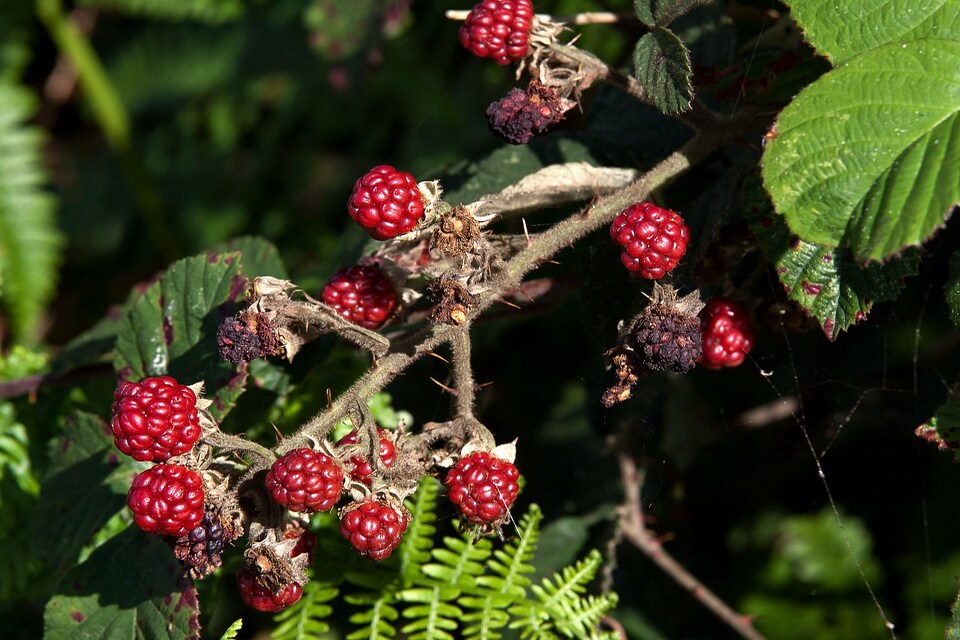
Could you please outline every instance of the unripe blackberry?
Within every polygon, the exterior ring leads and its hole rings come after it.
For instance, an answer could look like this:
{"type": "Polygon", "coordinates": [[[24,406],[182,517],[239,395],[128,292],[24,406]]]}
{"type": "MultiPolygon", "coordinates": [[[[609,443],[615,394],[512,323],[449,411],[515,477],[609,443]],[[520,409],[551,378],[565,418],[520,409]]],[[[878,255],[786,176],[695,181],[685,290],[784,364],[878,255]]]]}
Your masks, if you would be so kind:
{"type": "Polygon", "coordinates": [[[552,125],[563,119],[564,111],[559,97],[554,90],[543,85],[538,80],[532,80],[525,91],[519,88],[511,89],[505,97],[490,104],[486,111],[489,128],[495,134],[516,145],[525,144],[537,134],[544,132],[552,125]]]}
{"type": "Polygon", "coordinates": [[[714,369],[739,366],[753,347],[754,337],[749,317],[744,307],[734,300],[718,298],[710,301],[701,313],[702,344],[703,348],[701,362],[706,368],[714,369]]]}
{"type": "Polygon", "coordinates": [[[241,568],[237,574],[237,584],[242,598],[248,606],[258,611],[271,613],[281,611],[296,603],[302,597],[303,591],[302,586],[296,582],[286,583],[275,589],[271,589],[257,578],[252,572],[245,568],[241,568]]]}
{"type": "Polygon", "coordinates": [[[324,288],[321,295],[323,302],[334,308],[343,318],[367,329],[376,330],[386,322],[397,303],[397,295],[393,287],[378,266],[372,265],[358,265],[337,271],[324,288]]]}
{"type": "Polygon", "coordinates": [[[196,394],[188,387],[180,384],[171,376],[147,377],[138,383],[123,381],[118,384],[112,409],[111,427],[115,444],[119,450],[137,460],[160,462],[189,452],[200,438],[201,432],[196,394]]]}
{"type": "MultiPolygon", "coordinates": [[[[348,476],[371,487],[373,469],[367,457],[362,455],[350,456],[349,465],[346,469],[348,476]]],[[[382,428],[378,427],[379,440],[378,447],[378,454],[384,466],[388,468],[392,465],[396,457],[396,449],[392,441],[385,436],[387,432],[382,428]]],[[[354,445],[359,442],[358,431],[354,429],[337,442],[337,446],[354,445]]]]}
{"type": "Polygon", "coordinates": [[[461,458],[448,473],[444,482],[448,489],[448,497],[468,522],[481,525],[500,525],[509,518],[509,510],[517,496],[519,489],[518,483],[519,473],[517,467],[512,463],[482,451],[478,451],[461,458]]]}
{"type": "Polygon", "coordinates": [[[343,486],[343,471],[335,460],[322,452],[304,448],[291,450],[273,463],[265,478],[266,487],[277,502],[296,512],[318,512],[330,510],[339,500],[343,486]]]}
{"type": "Polygon", "coordinates": [[[128,493],[127,501],[137,525],[146,532],[162,535],[179,537],[185,535],[202,523],[204,515],[204,495],[202,479],[197,473],[181,465],[169,464],[160,464],[147,469],[136,476],[128,493]]]}
{"type": "Polygon", "coordinates": [[[524,57],[528,51],[530,31],[533,23],[534,13],[532,2],[528,0],[484,0],[473,7],[459,31],[459,38],[464,47],[479,57],[489,58],[501,65],[507,65],[524,57]]]}
{"type": "Polygon", "coordinates": [[[672,371],[684,373],[694,368],[701,356],[702,349],[700,319],[698,315],[703,306],[697,291],[678,300],[674,288],[655,285],[651,302],[635,320],[629,331],[630,346],[636,351],[643,366],[650,371],[672,371]]]}
{"type": "Polygon", "coordinates": [[[226,535],[218,514],[213,508],[208,506],[204,513],[201,523],[184,535],[170,540],[175,555],[180,561],[186,576],[191,579],[201,579],[212,573],[221,566],[226,535]]]}
{"type": "Polygon", "coordinates": [[[390,505],[372,498],[360,502],[353,502],[340,512],[341,534],[360,555],[379,562],[386,559],[399,544],[408,525],[408,515],[402,507],[390,505]]]}
{"type": "Polygon", "coordinates": [[[424,216],[424,203],[415,178],[409,173],[401,172],[389,165],[380,165],[370,170],[356,182],[348,204],[348,214],[376,240],[388,240],[411,231],[424,216]]]}
{"type": "Polygon", "coordinates": [[[689,229],[677,213],[646,202],[633,205],[623,210],[614,220],[610,229],[611,238],[622,247],[621,261],[627,269],[649,279],[659,279],[676,267],[686,250],[689,239],[689,229]]]}

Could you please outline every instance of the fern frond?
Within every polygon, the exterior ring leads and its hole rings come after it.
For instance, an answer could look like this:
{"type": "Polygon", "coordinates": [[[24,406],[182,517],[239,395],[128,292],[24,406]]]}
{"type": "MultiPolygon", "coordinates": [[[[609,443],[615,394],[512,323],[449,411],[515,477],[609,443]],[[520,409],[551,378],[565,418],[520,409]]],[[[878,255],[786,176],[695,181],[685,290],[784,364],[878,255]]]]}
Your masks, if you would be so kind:
{"type": "Polygon", "coordinates": [[[399,613],[392,603],[394,599],[394,591],[384,590],[376,597],[371,598],[371,594],[366,594],[366,597],[353,595],[346,596],[345,601],[350,604],[370,606],[366,610],[350,616],[349,621],[361,627],[346,636],[347,640],[390,640],[396,636],[397,630],[393,624],[399,617],[399,613]]]}
{"type": "Polygon", "coordinates": [[[579,595],[586,591],[586,586],[594,577],[602,562],[602,557],[599,551],[593,549],[588,556],[572,565],[565,567],[559,572],[545,578],[540,585],[533,585],[531,589],[536,596],[543,602],[544,607],[548,609],[563,608],[577,600],[579,595]]]}
{"type": "Polygon", "coordinates": [[[15,592],[22,590],[40,567],[29,550],[29,543],[25,536],[21,535],[24,516],[33,506],[39,493],[39,479],[32,468],[29,456],[27,428],[16,420],[13,404],[0,402],[0,600],[5,599],[15,592]]]}
{"type": "Polygon", "coordinates": [[[476,584],[476,577],[482,575],[485,571],[485,564],[492,554],[492,545],[488,539],[480,539],[474,544],[464,538],[443,537],[444,546],[435,548],[431,553],[432,557],[440,563],[429,563],[422,566],[422,573],[432,580],[469,590],[474,588],[476,584]]]}
{"type": "Polygon", "coordinates": [[[439,484],[434,478],[427,476],[421,482],[418,490],[405,504],[412,516],[403,540],[396,552],[400,562],[400,576],[405,586],[413,585],[422,575],[421,567],[431,559],[430,549],[434,546],[433,537],[436,532],[435,526],[437,499],[439,484]]]}
{"type": "Polygon", "coordinates": [[[34,342],[37,338],[38,320],[55,289],[56,271],[62,240],[55,223],[55,200],[43,187],[46,177],[41,164],[42,135],[39,129],[23,124],[32,116],[35,101],[28,91],[7,82],[0,82],[0,270],[4,284],[2,301],[9,315],[14,335],[21,342],[34,342]]]}
{"type": "Polygon", "coordinates": [[[272,633],[273,640],[312,640],[321,634],[326,633],[330,628],[326,620],[334,610],[328,603],[338,595],[338,589],[329,583],[312,581],[306,585],[302,599],[291,607],[277,614],[273,619],[278,625],[272,633]]]}
{"type": "Polygon", "coordinates": [[[235,640],[238,633],[242,627],[243,619],[239,618],[232,623],[225,631],[220,640],[235,640]]]}
{"type": "Polygon", "coordinates": [[[153,18],[174,20],[189,19],[211,23],[220,23],[237,18],[243,14],[244,6],[240,0],[79,0],[79,4],[124,12],[153,18]]]}
{"type": "Polygon", "coordinates": [[[511,596],[515,598],[523,598],[525,594],[524,588],[532,582],[527,576],[534,573],[535,567],[531,564],[539,539],[539,524],[544,516],[537,505],[531,505],[528,511],[521,519],[515,539],[501,550],[495,550],[493,559],[489,559],[488,566],[495,576],[481,576],[477,578],[477,584],[496,593],[511,596]]]}
{"type": "Polygon", "coordinates": [[[611,593],[597,596],[589,596],[571,599],[562,610],[562,617],[554,617],[554,622],[558,630],[570,637],[581,638],[597,634],[596,629],[602,617],[610,610],[616,606],[618,599],[616,595],[611,593]]]}
{"type": "Polygon", "coordinates": [[[431,589],[425,588],[406,589],[398,594],[398,599],[405,602],[418,603],[403,610],[403,617],[414,620],[402,628],[402,632],[409,635],[410,640],[453,640],[453,636],[449,632],[457,629],[458,625],[457,619],[462,616],[462,610],[454,604],[450,604],[461,594],[457,588],[436,586],[431,589]]]}
{"type": "Polygon", "coordinates": [[[498,640],[504,636],[500,631],[509,621],[510,616],[504,608],[510,601],[508,597],[491,595],[482,598],[467,596],[460,598],[460,604],[471,610],[461,617],[466,624],[463,632],[466,640],[498,640]]]}

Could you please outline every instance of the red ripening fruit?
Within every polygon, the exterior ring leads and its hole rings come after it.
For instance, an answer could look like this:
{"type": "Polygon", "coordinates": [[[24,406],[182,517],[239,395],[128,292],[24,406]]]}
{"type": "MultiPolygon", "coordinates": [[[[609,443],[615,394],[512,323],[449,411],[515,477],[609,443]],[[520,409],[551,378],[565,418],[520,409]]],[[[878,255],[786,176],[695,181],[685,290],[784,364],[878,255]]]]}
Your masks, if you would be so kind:
{"type": "Polygon", "coordinates": [[[139,461],[163,462],[172,457],[185,454],[193,448],[201,434],[196,394],[188,387],[180,384],[171,376],[147,377],[137,383],[126,381],[120,382],[115,392],[111,423],[115,444],[120,451],[139,461]]]}
{"type": "Polygon", "coordinates": [[[296,603],[302,597],[303,591],[302,586],[296,582],[284,584],[279,590],[273,591],[258,582],[252,572],[242,568],[237,572],[237,584],[242,598],[248,606],[258,611],[271,613],[281,611],[296,603]]]}
{"type": "Polygon", "coordinates": [[[530,31],[532,27],[534,15],[533,3],[529,0],[483,0],[473,7],[459,31],[459,38],[463,46],[476,56],[490,58],[500,65],[506,65],[524,58],[528,51],[530,31]]]}
{"type": "Polygon", "coordinates": [[[147,469],[136,476],[128,493],[127,502],[137,525],[146,532],[161,535],[179,537],[186,534],[202,523],[204,515],[204,495],[202,479],[197,473],[183,466],[174,464],[160,464],[147,469]]]}
{"type": "MultiPolygon", "coordinates": [[[[371,486],[372,466],[366,456],[357,455],[349,457],[349,461],[352,466],[347,469],[348,474],[355,480],[371,486]]],[[[396,457],[396,450],[392,441],[383,436],[387,432],[382,428],[378,427],[378,432],[381,436],[379,440],[378,454],[384,466],[389,468],[393,463],[396,457]]],[[[357,444],[359,440],[357,430],[356,428],[338,441],[338,446],[351,445],[357,444]]]]}
{"type": "Polygon", "coordinates": [[[645,278],[654,280],[660,278],[676,267],[686,250],[689,239],[689,230],[681,217],[675,212],[661,208],[651,203],[639,203],[624,209],[614,220],[610,228],[611,238],[622,247],[621,261],[627,269],[645,278]]]}
{"type": "Polygon", "coordinates": [[[342,535],[360,555],[378,561],[385,560],[400,543],[408,525],[407,515],[388,505],[371,499],[361,502],[353,503],[344,508],[340,515],[341,525],[340,530],[342,535]]]}
{"type": "Polygon", "coordinates": [[[379,165],[370,170],[356,182],[348,203],[348,214],[376,240],[388,240],[408,232],[424,217],[424,204],[414,175],[399,171],[390,165],[379,165]]]}
{"type": "Polygon", "coordinates": [[[397,295],[390,282],[377,265],[356,265],[349,268],[338,270],[324,288],[321,295],[323,302],[332,307],[346,320],[368,329],[376,330],[384,324],[397,304],[397,295]]]}
{"type": "Polygon", "coordinates": [[[317,544],[317,538],[316,534],[309,530],[301,530],[285,533],[285,538],[290,539],[297,539],[295,546],[291,550],[290,557],[293,558],[304,553],[308,555],[307,564],[312,564],[313,560],[313,553],[317,544]]]}
{"type": "Polygon", "coordinates": [[[274,462],[265,479],[266,486],[277,502],[296,512],[318,512],[330,510],[339,499],[343,486],[343,470],[333,458],[321,452],[306,448],[292,449],[274,462]]]}
{"type": "Polygon", "coordinates": [[[507,520],[509,507],[514,503],[519,489],[518,483],[519,473],[515,465],[485,452],[476,452],[460,459],[448,473],[444,482],[448,489],[449,498],[467,520],[472,523],[482,525],[494,524],[499,525],[507,520]]]}
{"type": "Polygon", "coordinates": [[[753,347],[754,336],[747,312],[739,302],[723,298],[718,298],[710,301],[701,312],[702,352],[700,363],[707,368],[716,369],[739,366],[753,347]]]}

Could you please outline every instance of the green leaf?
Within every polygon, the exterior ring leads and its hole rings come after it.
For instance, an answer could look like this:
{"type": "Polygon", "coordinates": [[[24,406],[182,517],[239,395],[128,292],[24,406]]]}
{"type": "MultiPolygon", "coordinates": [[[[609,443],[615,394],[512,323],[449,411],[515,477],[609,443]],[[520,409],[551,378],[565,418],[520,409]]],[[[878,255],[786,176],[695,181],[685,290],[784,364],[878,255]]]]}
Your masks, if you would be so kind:
{"type": "Polygon", "coordinates": [[[79,0],[79,4],[124,12],[153,18],[175,20],[188,19],[217,24],[238,18],[244,13],[244,6],[242,0],[79,0]]]}
{"type": "Polygon", "coordinates": [[[915,430],[915,434],[921,438],[933,444],[937,445],[939,449],[956,451],[960,450],[960,398],[956,393],[952,393],[943,405],[939,407],[934,415],[915,430]]]}
{"type": "Polygon", "coordinates": [[[655,25],[665,27],[679,17],[687,13],[697,6],[709,4],[710,0],[634,0],[634,6],[635,12],[640,21],[651,27],[655,25]]]}
{"type": "Polygon", "coordinates": [[[928,40],[878,47],[829,72],[800,93],[780,115],[763,157],[763,177],[778,211],[785,215],[791,230],[806,241],[830,247],[849,247],[857,261],[884,260],[908,246],[920,245],[942,225],[953,204],[960,198],[960,41],[928,40]]]}
{"type": "Polygon", "coordinates": [[[405,584],[412,584],[418,580],[422,574],[422,565],[431,559],[430,550],[434,547],[432,538],[436,531],[435,516],[439,483],[432,477],[424,476],[417,491],[405,504],[412,516],[402,542],[396,552],[400,560],[400,575],[405,584]]]}
{"type": "Polygon", "coordinates": [[[177,586],[179,566],[168,545],[157,537],[147,535],[134,526],[97,548],[88,560],[65,576],[46,607],[44,617],[44,637],[48,640],[91,638],[106,640],[168,640],[172,638],[199,638],[198,607],[195,589],[191,585],[181,592],[177,586]]]}
{"type": "Polygon", "coordinates": [[[328,583],[312,581],[305,587],[303,597],[293,606],[277,614],[273,619],[277,626],[270,635],[273,640],[305,640],[318,637],[328,632],[331,626],[325,621],[333,611],[333,607],[327,604],[337,596],[339,590],[328,583]]]}
{"type": "Polygon", "coordinates": [[[242,628],[243,624],[243,619],[239,618],[232,623],[224,632],[220,640],[235,640],[239,632],[242,628]]]}
{"type": "Polygon", "coordinates": [[[239,254],[201,255],[178,261],[131,306],[121,324],[116,341],[114,365],[120,378],[136,380],[149,376],[169,374],[186,384],[204,380],[204,393],[215,401],[209,410],[219,421],[228,413],[242,392],[246,378],[246,370],[239,371],[219,358],[216,341],[216,331],[222,319],[234,313],[234,302],[241,298],[246,289],[241,273],[239,254]]]}
{"type": "Polygon", "coordinates": [[[636,76],[654,104],[662,113],[671,114],[680,113],[689,109],[693,97],[692,70],[689,51],[679,38],[673,32],[663,27],[656,27],[648,33],[643,35],[637,43],[633,56],[636,76]]]}
{"type": "Polygon", "coordinates": [[[50,457],[52,465],[43,483],[38,504],[32,513],[28,529],[36,553],[57,569],[63,569],[75,561],[80,551],[100,528],[123,507],[133,473],[141,467],[116,451],[106,423],[96,415],[79,412],[66,419],[62,435],[50,443],[50,457]]]}
{"type": "Polygon", "coordinates": [[[944,294],[949,310],[950,318],[955,325],[960,327],[960,252],[957,252],[951,257],[949,269],[949,279],[945,286],[944,294]]]}
{"type": "Polygon", "coordinates": [[[18,341],[32,343],[39,337],[40,316],[55,290],[56,274],[62,240],[55,223],[55,199],[43,188],[47,178],[41,163],[41,147],[44,139],[39,128],[24,125],[35,112],[35,100],[28,91],[0,80],[0,275],[3,285],[3,296],[0,302],[7,311],[13,334],[18,341]]]}
{"type": "Polygon", "coordinates": [[[288,274],[276,246],[264,238],[253,236],[244,236],[216,245],[210,249],[209,253],[221,254],[230,253],[240,253],[243,274],[251,279],[258,276],[270,276],[278,278],[287,278],[288,274]]]}
{"type": "Polygon", "coordinates": [[[835,65],[839,65],[860,53],[889,43],[932,38],[953,39],[960,30],[960,6],[953,0],[874,0],[870,2],[838,2],[834,0],[793,0],[789,2],[792,16],[803,30],[806,38],[819,52],[829,57],[835,65]]]}
{"type": "Polygon", "coordinates": [[[810,315],[816,318],[828,339],[833,340],[855,323],[865,319],[875,303],[895,299],[903,287],[903,279],[917,273],[919,255],[916,250],[908,251],[904,256],[892,259],[882,264],[861,265],[851,260],[846,252],[805,241],[791,235],[783,218],[771,210],[768,198],[756,178],[748,178],[744,188],[744,210],[755,234],[775,269],[789,299],[794,300],[810,315]]]}

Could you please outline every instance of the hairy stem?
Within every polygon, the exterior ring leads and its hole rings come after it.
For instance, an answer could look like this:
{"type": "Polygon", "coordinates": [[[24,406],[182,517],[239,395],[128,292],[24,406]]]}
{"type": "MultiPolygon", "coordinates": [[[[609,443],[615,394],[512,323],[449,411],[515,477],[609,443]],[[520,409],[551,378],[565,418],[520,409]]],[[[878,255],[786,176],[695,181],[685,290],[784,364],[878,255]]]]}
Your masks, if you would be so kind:
{"type": "Polygon", "coordinates": [[[217,431],[203,435],[202,440],[215,448],[230,451],[239,451],[246,452],[256,457],[268,466],[274,461],[275,457],[273,452],[257,443],[241,436],[228,434],[217,431]]]}
{"type": "Polygon", "coordinates": [[[452,374],[455,391],[454,402],[455,416],[470,421],[474,420],[475,390],[475,384],[472,371],[471,360],[471,342],[469,334],[469,324],[465,324],[452,333],[450,341],[452,357],[452,374]]]}

